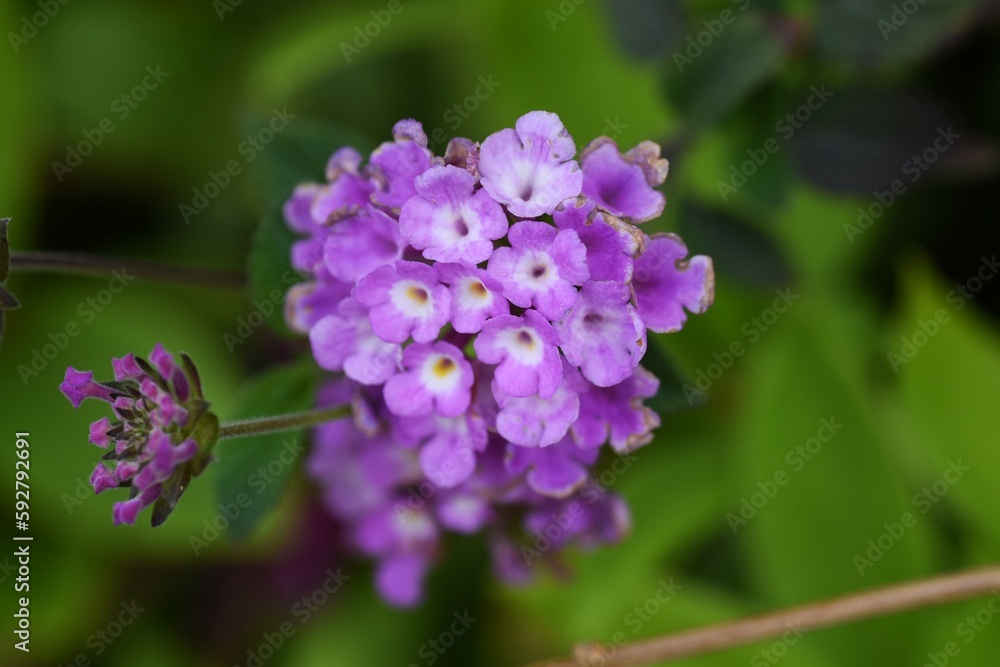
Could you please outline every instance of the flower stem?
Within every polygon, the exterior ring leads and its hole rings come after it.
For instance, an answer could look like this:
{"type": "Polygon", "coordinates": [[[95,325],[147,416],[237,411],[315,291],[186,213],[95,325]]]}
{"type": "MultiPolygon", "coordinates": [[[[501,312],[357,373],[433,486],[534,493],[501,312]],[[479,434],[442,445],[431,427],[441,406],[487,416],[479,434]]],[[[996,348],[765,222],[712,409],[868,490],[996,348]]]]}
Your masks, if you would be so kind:
{"type": "Polygon", "coordinates": [[[164,283],[242,291],[246,289],[246,278],[243,272],[183,266],[142,259],[44,251],[19,251],[10,253],[10,266],[16,270],[91,276],[105,276],[113,270],[118,270],[144,280],[164,283]]]}
{"type": "Polygon", "coordinates": [[[536,663],[532,667],[585,667],[595,663],[607,667],[634,667],[698,656],[778,637],[792,627],[807,630],[833,626],[903,611],[912,610],[980,596],[989,593],[1000,594],[1000,565],[879,588],[803,605],[743,619],[656,637],[621,646],[613,656],[606,657],[598,644],[581,644],[576,647],[572,658],[536,663]]]}
{"type": "Polygon", "coordinates": [[[264,434],[298,429],[321,424],[351,415],[351,405],[342,405],[333,407],[283,415],[227,422],[221,425],[219,435],[220,440],[264,434]]]}

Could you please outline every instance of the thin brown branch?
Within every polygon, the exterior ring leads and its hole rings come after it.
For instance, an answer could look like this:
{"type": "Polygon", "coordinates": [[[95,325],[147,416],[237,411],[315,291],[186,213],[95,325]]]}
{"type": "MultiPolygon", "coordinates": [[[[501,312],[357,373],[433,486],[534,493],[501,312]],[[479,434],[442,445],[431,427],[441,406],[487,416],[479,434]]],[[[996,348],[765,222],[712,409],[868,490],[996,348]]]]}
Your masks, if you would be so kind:
{"type": "Polygon", "coordinates": [[[613,656],[604,656],[598,644],[582,644],[576,647],[572,658],[535,663],[531,667],[589,667],[600,664],[606,667],[633,667],[688,658],[754,643],[780,636],[791,628],[807,630],[834,626],[889,614],[934,606],[993,593],[1000,593],[1000,566],[991,566],[842,596],[734,621],[643,640],[619,647],[613,656]]]}

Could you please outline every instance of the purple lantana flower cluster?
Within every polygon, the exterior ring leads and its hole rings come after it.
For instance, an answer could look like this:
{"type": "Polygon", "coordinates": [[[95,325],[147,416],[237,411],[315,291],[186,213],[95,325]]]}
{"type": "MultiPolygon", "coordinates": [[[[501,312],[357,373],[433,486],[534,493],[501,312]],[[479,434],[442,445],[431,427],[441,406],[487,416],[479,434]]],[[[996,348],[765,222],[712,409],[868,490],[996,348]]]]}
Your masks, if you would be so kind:
{"type": "Polygon", "coordinates": [[[89,441],[106,452],[91,474],[90,481],[97,495],[110,489],[129,488],[128,499],[113,504],[113,523],[134,525],[140,512],[152,505],[152,526],[161,525],[173,510],[191,479],[201,473],[211,458],[211,451],[218,436],[219,422],[203,398],[198,373],[191,359],[182,353],[180,364],[158,343],[149,355],[149,361],[131,354],[112,360],[114,381],[95,382],[93,372],[68,368],[60,390],[77,409],[85,399],[99,399],[111,405],[113,418],[105,417],[91,423],[89,441]]]}
{"type": "Polygon", "coordinates": [[[340,148],[329,160],[325,182],[299,185],[283,210],[290,227],[306,236],[293,246],[292,263],[312,278],[290,290],[285,314],[291,327],[308,335],[317,364],[339,375],[321,392],[320,405],[352,402],[353,418],[319,427],[308,466],[332,513],[347,526],[352,547],[377,560],[376,585],[389,602],[406,606],[419,602],[424,576],[439,554],[442,532],[486,533],[498,575],[509,581],[525,580],[539,551],[534,535],[545,534],[549,552],[571,543],[587,545],[618,540],[629,528],[629,515],[622,500],[586,480],[604,445],[622,454],[648,443],[660,418],[642,403],[657,392],[658,380],[639,364],[646,350],[646,332],[678,332],[688,312],[701,313],[713,302],[714,280],[711,259],[692,256],[674,234],[648,235],[637,226],[661,215],[666,199],[656,188],[666,179],[667,165],[655,143],[643,142],[624,154],[609,137],[596,138],[577,155],[577,146],[556,114],[534,110],[480,143],[454,138],[443,156],[434,156],[419,122],[403,119],[366,162],[354,148],[340,148]]]}

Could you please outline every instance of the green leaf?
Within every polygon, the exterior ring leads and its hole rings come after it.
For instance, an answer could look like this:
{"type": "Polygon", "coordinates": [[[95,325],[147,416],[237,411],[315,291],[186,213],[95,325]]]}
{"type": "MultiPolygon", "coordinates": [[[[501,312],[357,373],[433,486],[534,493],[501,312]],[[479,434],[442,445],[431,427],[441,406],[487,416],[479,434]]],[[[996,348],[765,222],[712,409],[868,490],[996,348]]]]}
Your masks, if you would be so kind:
{"type": "Polygon", "coordinates": [[[924,57],[942,46],[944,42],[976,24],[976,14],[985,3],[981,0],[954,0],[947,2],[880,0],[832,0],[821,4],[815,25],[815,38],[819,53],[830,60],[852,64],[857,67],[898,66],[924,57]]]}
{"type": "MultiPolygon", "coordinates": [[[[753,584],[774,605],[794,604],[926,574],[934,565],[933,521],[911,502],[909,482],[900,472],[909,455],[904,453],[896,459],[898,444],[885,442],[873,414],[874,396],[865,383],[864,331],[857,331],[841,300],[817,291],[802,290],[801,298],[747,354],[748,389],[741,420],[734,430],[740,459],[734,467],[724,522],[750,550],[753,584]]],[[[871,647],[878,644],[883,662],[892,662],[885,656],[906,654],[912,645],[911,635],[920,631],[919,619],[898,616],[815,636],[840,664],[862,664],[871,659],[871,647]]]]}
{"type": "MultiPolygon", "coordinates": [[[[764,18],[751,12],[737,14],[733,22],[724,26],[721,32],[706,46],[700,46],[694,37],[686,43],[695,45],[680,50],[672,57],[674,61],[667,71],[666,88],[667,96],[688,122],[697,128],[704,128],[712,125],[741,103],[754,89],[776,72],[784,57],[786,47],[771,32],[764,18]]],[[[690,35],[700,35],[698,26],[692,26],[690,35]]],[[[706,28],[703,33],[712,35],[706,28]]]]}
{"type": "MultiPolygon", "coordinates": [[[[275,330],[287,334],[281,303],[288,289],[302,278],[291,268],[290,260],[291,248],[297,236],[285,223],[282,213],[282,205],[291,195],[296,185],[305,182],[323,182],[325,165],[331,154],[341,147],[351,145],[365,152],[368,142],[351,131],[330,123],[295,116],[282,131],[274,134],[274,139],[259,155],[257,166],[258,191],[266,208],[266,214],[262,217],[253,238],[248,267],[252,297],[259,303],[274,305],[269,314],[265,309],[258,309],[275,330]]],[[[264,128],[270,118],[261,118],[251,130],[264,128]]]]}
{"type": "MultiPolygon", "coordinates": [[[[217,461],[214,465],[216,494],[220,512],[227,507],[236,518],[229,517],[228,533],[234,541],[247,538],[262,519],[277,503],[288,480],[305,450],[305,433],[302,429],[247,437],[220,442],[215,449],[217,461]]],[[[306,410],[313,405],[317,375],[314,365],[310,363],[298,366],[278,368],[262,374],[244,390],[232,418],[239,419],[261,417],[306,410]]]]}
{"type": "MultiPolygon", "coordinates": [[[[969,539],[995,554],[1000,546],[1000,487],[997,483],[997,472],[1000,468],[1000,449],[997,445],[996,401],[1000,393],[1000,336],[980,318],[974,301],[967,301],[960,292],[945,284],[923,263],[906,267],[903,277],[905,307],[900,314],[884,358],[888,367],[896,366],[904,398],[920,435],[921,444],[933,459],[935,475],[924,480],[924,485],[931,486],[945,478],[945,471],[959,461],[969,470],[939,496],[941,504],[955,504],[962,521],[970,524],[969,539]]],[[[979,267],[970,267],[970,278],[980,279],[975,273],[979,267]]]]}

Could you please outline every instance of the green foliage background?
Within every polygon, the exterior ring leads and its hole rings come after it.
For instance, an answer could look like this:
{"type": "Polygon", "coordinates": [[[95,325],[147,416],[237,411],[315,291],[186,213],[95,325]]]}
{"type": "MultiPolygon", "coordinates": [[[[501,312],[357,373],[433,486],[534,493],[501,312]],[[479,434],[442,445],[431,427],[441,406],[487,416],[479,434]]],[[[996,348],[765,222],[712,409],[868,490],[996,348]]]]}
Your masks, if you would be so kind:
{"type": "MultiPolygon", "coordinates": [[[[996,252],[1000,40],[995,2],[911,0],[895,19],[891,2],[783,0],[738,2],[401,0],[400,11],[356,52],[344,53],[386,2],[77,2],[64,4],[28,42],[0,46],[0,215],[10,216],[12,248],[78,250],[240,269],[252,256],[253,290],[246,298],[134,282],[91,320],[85,304],[107,281],[13,273],[7,284],[24,305],[7,316],[0,358],[0,416],[4,479],[13,478],[14,431],[31,431],[33,641],[30,657],[11,650],[12,574],[2,568],[3,665],[146,665],[247,665],[247,652],[289,619],[297,631],[265,665],[431,665],[426,647],[465,609],[478,619],[434,664],[503,666],[566,653],[574,642],[620,636],[628,640],[881,584],[996,560],[1000,542],[1000,454],[996,402],[1000,392],[1000,282],[988,280],[960,310],[951,290],[968,282],[996,252]],[[535,584],[516,590],[492,579],[480,539],[454,539],[419,611],[387,609],[373,594],[368,568],[331,553],[313,490],[298,469],[280,472],[290,485],[269,487],[252,512],[266,515],[247,542],[248,517],[195,553],[190,542],[245,483],[255,454],[268,461],[282,441],[221,443],[218,461],[193,485],[163,528],[112,528],[108,498],[95,499],[84,486],[98,452],[86,443],[86,424],[103,413],[98,405],[73,411],[56,389],[66,365],[110,374],[109,358],[161,342],[197,360],[207,395],[223,419],[302,407],[316,376],[292,364],[308,347],[282,330],[279,312],[239,345],[226,338],[282,280],[289,234],[273,223],[282,198],[300,179],[319,178],[325,157],[344,142],[370,150],[400,117],[417,117],[431,135],[482,138],[532,109],[557,111],[578,143],[611,132],[624,149],[646,138],[662,143],[671,162],[666,215],[649,228],[681,232],[692,251],[716,258],[717,303],[678,334],[651,337],[649,364],[665,380],[662,429],[625,472],[605,478],[633,507],[634,534],[615,548],[565,555],[566,577],[545,569],[535,584]],[[351,579],[305,624],[292,615],[293,604],[340,564],[351,579]],[[57,178],[51,165],[108,116],[115,127],[72,172],[57,178]],[[233,159],[242,171],[187,224],[178,209],[233,159]],[[297,118],[250,163],[240,144],[283,107],[297,118]],[[913,182],[904,165],[950,126],[961,137],[913,182]],[[170,73],[125,119],[111,105],[145,77],[147,65],[170,73]],[[861,575],[856,561],[907,511],[916,523],[861,575]],[[106,651],[93,637],[133,598],[145,610],[106,651]],[[780,147],[733,193],[719,187],[771,137],[780,147]],[[814,85],[834,94],[788,137],[776,125],[806,102],[814,85]],[[859,235],[850,229],[896,178],[907,190],[859,235]],[[82,331],[32,376],[22,370],[71,321],[82,331]],[[743,526],[731,518],[781,470],[788,480],[743,526]],[[815,436],[825,418],[844,427],[802,466],[789,453],[815,436]],[[959,460],[970,470],[924,511],[917,498],[959,460]],[[942,309],[948,318],[904,364],[890,360],[942,309]],[[683,589],[640,623],[636,613],[670,578],[683,589]],[[772,322],[768,310],[785,289],[799,298],[772,322]],[[487,99],[467,101],[484,79],[496,82],[487,99]],[[251,376],[282,366],[248,387],[251,376]]],[[[997,622],[966,640],[958,625],[985,606],[982,600],[806,635],[780,657],[790,667],[921,665],[952,640],[962,649],[951,665],[991,665],[1000,651],[997,622]]],[[[761,652],[769,643],[677,665],[774,664],[761,652]]],[[[36,2],[0,4],[6,43],[40,7],[36,2]]]]}

